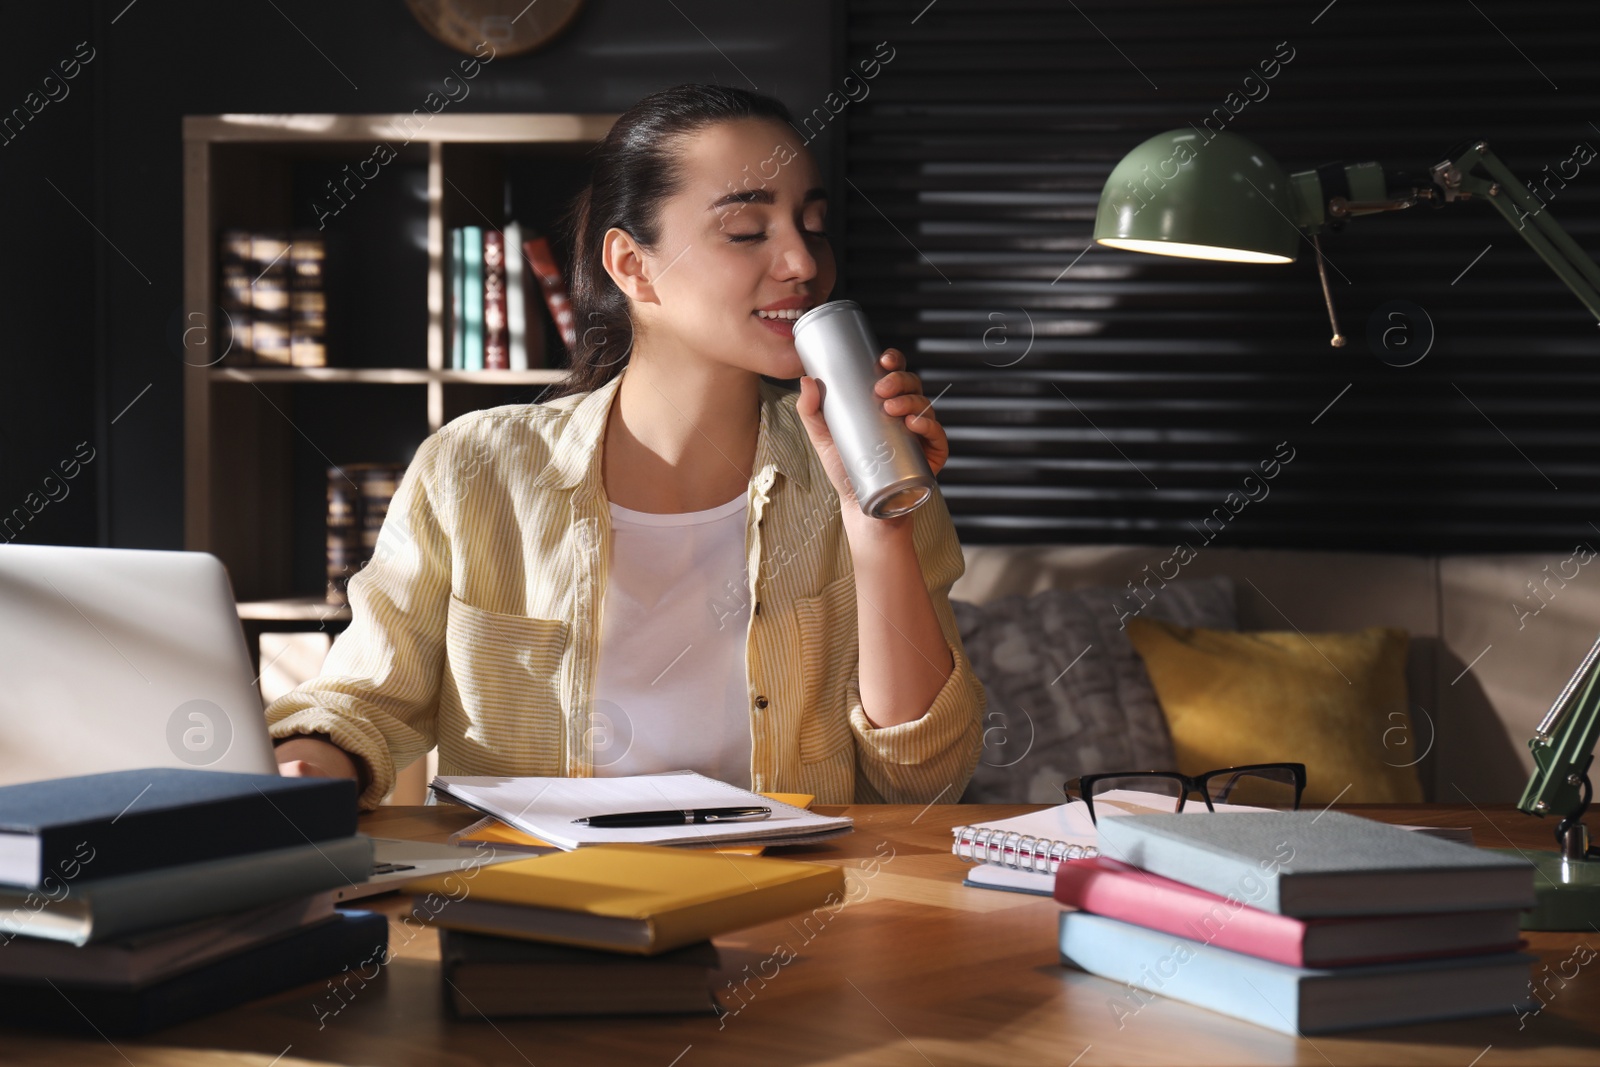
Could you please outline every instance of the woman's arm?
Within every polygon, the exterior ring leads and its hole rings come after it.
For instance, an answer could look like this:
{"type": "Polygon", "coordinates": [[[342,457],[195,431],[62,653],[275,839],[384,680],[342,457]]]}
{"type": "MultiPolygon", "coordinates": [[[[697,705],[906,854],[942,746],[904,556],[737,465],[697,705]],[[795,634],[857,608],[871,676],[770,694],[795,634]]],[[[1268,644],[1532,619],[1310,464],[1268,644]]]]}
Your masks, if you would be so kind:
{"type": "MultiPolygon", "coordinates": [[[[841,501],[841,517],[851,552],[857,597],[858,665],[848,686],[846,713],[856,734],[861,778],[857,784],[858,801],[928,802],[944,797],[951,801],[960,796],[980,757],[986,695],[963,651],[947,593],[964,570],[964,558],[942,497],[937,495],[907,516],[873,520],[862,513],[820,411],[817,383],[802,377],[802,394],[796,406],[841,501]]],[[[908,429],[920,436],[930,468],[937,474],[948,457],[947,440],[915,375],[903,370],[904,356],[892,348],[880,357],[887,372],[875,386],[888,414],[904,418],[908,429]]]]}
{"type": "Polygon", "coordinates": [[[864,713],[873,727],[884,728],[915,721],[926,713],[956,665],[935,613],[909,526],[896,526],[862,515],[857,507],[842,513],[854,566],[859,646],[859,689],[864,713]]]}

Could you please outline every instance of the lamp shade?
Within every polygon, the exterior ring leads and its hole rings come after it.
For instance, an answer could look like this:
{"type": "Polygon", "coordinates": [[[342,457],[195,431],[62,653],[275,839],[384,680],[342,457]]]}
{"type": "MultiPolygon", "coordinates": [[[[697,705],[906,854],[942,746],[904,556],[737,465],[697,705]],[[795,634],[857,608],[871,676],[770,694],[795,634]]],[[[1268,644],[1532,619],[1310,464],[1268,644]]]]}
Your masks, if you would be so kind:
{"type": "Polygon", "coordinates": [[[1295,260],[1301,236],[1294,223],[1289,176],[1272,156],[1248,139],[1224,130],[1208,137],[1191,127],[1154,136],[1131,150],[1112,171],[1101,194],[1093,237],[1096,242],[1112,247],[1166,255],[1257,263],[1287,263],[1295,260]]]}

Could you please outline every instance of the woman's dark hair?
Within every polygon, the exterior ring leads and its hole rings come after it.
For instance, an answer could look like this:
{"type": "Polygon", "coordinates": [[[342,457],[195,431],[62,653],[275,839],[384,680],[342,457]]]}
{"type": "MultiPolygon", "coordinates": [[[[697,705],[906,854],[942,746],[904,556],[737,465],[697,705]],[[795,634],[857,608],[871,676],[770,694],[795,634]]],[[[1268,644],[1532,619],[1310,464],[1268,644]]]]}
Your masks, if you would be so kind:
{"type": "Polygon", "coordinates": [[[648,95],[623,114],[591,152],[591,180],[562,216],[559,235],[568,251],[570,293],[578,338],[577,350],[571,354],[571,373],[541,396],[541,402],[599,387],[621,373],[632,353],[633,329],[627,299],[602,266],[603,237],[612,226],[623,230],[648,251],[658,245],[661,203],[681,189],[680,149],[683,137],[723,121],[754,118],[771,119],[792,127],[792,115],[783,103],[768,96],[736,88],[689,83],[648,95]]]}

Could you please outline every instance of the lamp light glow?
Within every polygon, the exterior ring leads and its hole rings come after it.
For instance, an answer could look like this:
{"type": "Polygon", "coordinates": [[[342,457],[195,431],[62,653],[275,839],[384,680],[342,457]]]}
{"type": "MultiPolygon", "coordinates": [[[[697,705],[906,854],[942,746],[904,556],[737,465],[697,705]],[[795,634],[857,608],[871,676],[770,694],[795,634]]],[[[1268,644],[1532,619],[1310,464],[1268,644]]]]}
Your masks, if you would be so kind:
{"type": "Polygon", "coordinates": [[[1114,238],[1097,239],[1097,243],[1118,249],[1178,257],[1245,263],[1287,263],[1293,261],[1293,257],[1285,257],[1277,254],[1250,250],[1164,241],[1114,238]]]}

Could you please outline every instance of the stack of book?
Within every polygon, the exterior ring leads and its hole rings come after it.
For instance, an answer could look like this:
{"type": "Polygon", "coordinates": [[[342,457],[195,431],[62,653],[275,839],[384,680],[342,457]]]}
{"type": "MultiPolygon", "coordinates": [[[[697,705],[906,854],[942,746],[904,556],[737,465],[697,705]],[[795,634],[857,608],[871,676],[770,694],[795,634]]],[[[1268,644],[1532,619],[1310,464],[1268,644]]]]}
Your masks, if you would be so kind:
{"type": "Polygon", "coordinates": [[[720,961],[711,937],[843,901],[845,873],[837,866],[637,844],[603,844],[479,869],[469,884],[454,874],[409,882],[408,890],[445,899],[432,919],[441,929],[441,968],[446,1003],[461,1018],[617,1014],[718,1013],[715,984],[720,961]]]}
{"type": "Polygon", "coordinates": [[[326,245],[315,230],[275,230],[256,232],[231,228],[220,233],[218,301],[226,317],[218,349],[226,354],[217,357],[223,365],[268,365],[318,367],[327,365],[325,271],[326,245]]]}
{"type": "Polygon", "coordinates": [[[450,368],[465,370],[527,370],[546,366],[545,317],[540,309],[542,301],[569,351],[577,346],[576,328],[567,285],[547,238],[527,235],[520,223],[510,222],[502,229],[473,226],[454,227],[451,232],[447,287],[451,295],[450,368]]]}
{"type": "Polygon", "coordinates": [[[1059,942],[1062,962],[1124,985],[1111,1010],[1124,1023],[1161,994],[1290,1034],[1311,1034],[1520,1010],[1527,1008],[1531,957],[1519,951],[1519,912],[1534,903],[1533,866],[1517,855],[1480,849],[1339,812],[1134,815],[1100,820],[1100,856],[1063,861],[1056,874],[1055,898],[1072,908],[1060,917],[1059,942]]]}
{"type": "Polygon", "coordinates": [[[362,463],[327,467],[326,564],[326,599],[331,604],[348,604],[347,589],[350,578],[372,559],[388,508],[407,465],[402,463],[362,463]]]}
{"type": "Polygon", "coordinates": [[[0,787],[0,1023],[114,1035],[143,1033],[387,959],[387,920],[383,915],[335,910],[332,889],[367,879],[373,864],[373,842],[357,834],[355,782],[184,769],[147,769],[73,777],[0,787]]]}

